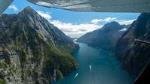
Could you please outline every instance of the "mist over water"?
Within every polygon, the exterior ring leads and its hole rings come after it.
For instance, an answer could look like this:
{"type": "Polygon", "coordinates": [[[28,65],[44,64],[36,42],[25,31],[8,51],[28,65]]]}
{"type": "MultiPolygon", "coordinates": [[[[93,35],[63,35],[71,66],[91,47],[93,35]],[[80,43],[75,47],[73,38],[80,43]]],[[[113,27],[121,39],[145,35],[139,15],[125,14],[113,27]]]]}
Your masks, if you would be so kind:
{"type": "Polygon", "coordinates": [[[87,46],[87,45],[82,43],[78,43],[80,47],[79,51],[74,56],[79,63],[80,65],[78,70],[72,73],[68,76],[66,77],[62,80],[57,81],[55,84],[133,84],[133,80],[131,76],[125,71],[121,68],[120,64],[113,54],[112,52],[106,51],[102,49],[99,49],[87,46]]]}

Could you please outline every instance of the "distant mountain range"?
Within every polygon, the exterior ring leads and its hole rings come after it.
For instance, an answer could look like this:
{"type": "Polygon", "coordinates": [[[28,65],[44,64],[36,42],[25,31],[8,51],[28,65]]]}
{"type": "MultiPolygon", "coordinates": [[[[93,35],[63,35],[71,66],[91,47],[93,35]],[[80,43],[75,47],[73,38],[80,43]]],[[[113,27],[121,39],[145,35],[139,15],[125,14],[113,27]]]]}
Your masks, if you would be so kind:
{"type": "Polygon", "coordinates": [[[101,28],[92,32],[90,32],[80,37],[77,41],[80,42],[85,43],[91,46],[104,48],[105,49],[110,50],[114,50],[117,42],[118,40],[127,29],[126,27],[128,26],[124,25],[121,25],[117,22],[113,21],[115,22],[111,22],[106,24],[101,28]]]}
{"type": "Polygon", "coordinates": [[[135,76],[135,77],[139,75],[143,70],[150,62],[150,13],[144,13],[140,15],[137,20],[133,22],[129,28],[129,29],[119,40],[116,47],[116,54],[118,58],[121,62],[124,68],[131,74],[135,76]]]}
{"type": "Polygon", "coordinates": [[[8,83],[15,84],[50,84],[51,80],[54,80],[61,79],[66,75],[76,69],[78,64],[77,64],[75,60],[72,56],[71,54],[72,54],[74,50],[78,49],[78,45],[74,44],[74,43],[71,38],[67,36],[56,27],[50,23],[30,7],[26,7],[24,10],[17,14],[2,14],[0,17],[0,69],[0,80],[3,80],[8,83]]]}
{"type": "MultiPolygon", "coordinates": [[[[13,84],[50,84],[50,82],[59,79],[61,79],[68,74],[77,68],[78,64],[72,55],[79,47],[78,45],[74,43],[72,39],[67,36],[55,26],[42,17],[34,10],[30,7],[26,7],[24,10],[17,14],[2,14],[0,17],[0,84],[6,84],[4,83],[13,84]]],[[[90,32],[77,39],[77,41],[88,44],[89,46],[98,47],[115,52],[116,56],[121,63],[124,69],[128,71],[133,76],[137,77],[141,72],[150,62],[150,13],[144,13],[139,16],[137,20],[130,25],[121,25],[116,22],[111,22],[106,24],[101,28],[92,32],[90,32]]]]}
{"type": "Polygon", "coordinates": [[[87,44],[91,46],[103,48],[109,50],[113,50],[115,53],[117,58],[118,58],[122,65],[124,69],[128,71],[132,76],[137,77],[142,71],[150,62],[150,24],[150,13],[144,13],[140,15],[137,20],[136,20],[130,25],[127,26],[123,25],[118,24],[120,23],[114,22],[108,23],[102,27],[102,28],[86,34],[81,37],[76,41],[81,42],[82,42],[87,44]]]}

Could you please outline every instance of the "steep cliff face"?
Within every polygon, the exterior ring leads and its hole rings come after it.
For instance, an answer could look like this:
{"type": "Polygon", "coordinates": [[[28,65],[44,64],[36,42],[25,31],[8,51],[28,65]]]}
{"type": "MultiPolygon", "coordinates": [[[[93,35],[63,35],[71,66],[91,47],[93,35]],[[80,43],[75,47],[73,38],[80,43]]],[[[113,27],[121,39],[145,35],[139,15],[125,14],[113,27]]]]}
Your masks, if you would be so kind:
{"type": "Polygon", "coordinates": [[[79,38],[77,41],[85,43],[91,46],[94,46],[103,48],[109,50],[113,50],[116,45],[116,44],[118,40],[124,32],[124,26],[123,26],[116,22],[111,22],[106,24],[102,27],[102,28],[86,34],[79,38]]]}
{"type": "Polygon", "coordinates": [[[74,59],[71,55],[71,54],[78,46],[68,37],[57,28],[51,24],[30,7],[28,7],[16,15],[10,15],[4,14],[0,16],[0,43],[1,41],[0,48],[0,79],[3,80],[9,84],[9,83],[14,84],[49,84],[51,80],[60,79],[72,71],[76,69],[77,65],[76,61],[74,59]]]}
{"type": "Polygon", "coordinates": [[[133,21],[133,23],[130,27],[128,31],[124,34],[118,42],[117,45],[116,50],[116,54],[119,59],[120,61],[121,59],[121,62],[124,68],[131,74],[135,76],[137,76],[148,63],[149,63],[150,59],[150,51],[149,53],[150,49],[150,13],[143,13],[143,15],[142,13],[134,23],[133,21]]]}

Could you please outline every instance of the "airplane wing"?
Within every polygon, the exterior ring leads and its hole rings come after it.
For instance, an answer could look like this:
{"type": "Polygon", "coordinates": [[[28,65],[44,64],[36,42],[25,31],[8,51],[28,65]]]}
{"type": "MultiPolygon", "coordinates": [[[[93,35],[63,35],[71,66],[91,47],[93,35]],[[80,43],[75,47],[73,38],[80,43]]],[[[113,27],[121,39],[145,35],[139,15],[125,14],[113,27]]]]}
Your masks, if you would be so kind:
{"type": "MultiPolygon", "coordinates": [[[[26,0],[28,1],[35,4],[47,7],[50,7],[63,9],[75,11],[82,11],[86,12],[90,11],[97,12],[150,12],[150,0],[26,0]]],[[[0,0],[0,14],[8,7],[13,0],[0,0]]]]}
{"type": "Polygon", "coordinates": [[[64,9],[68,10],[77,11],[82,11],[86,12],[86,11],[103,12],[150,12],[150,0],[28,0],[29,2],[39,5],[47,7],[51,7],[64,9]]]}
{"type": "Polygon", "coordinates": [[[14,1],[12,0],[0,0],[0,14],[14,1]]]}

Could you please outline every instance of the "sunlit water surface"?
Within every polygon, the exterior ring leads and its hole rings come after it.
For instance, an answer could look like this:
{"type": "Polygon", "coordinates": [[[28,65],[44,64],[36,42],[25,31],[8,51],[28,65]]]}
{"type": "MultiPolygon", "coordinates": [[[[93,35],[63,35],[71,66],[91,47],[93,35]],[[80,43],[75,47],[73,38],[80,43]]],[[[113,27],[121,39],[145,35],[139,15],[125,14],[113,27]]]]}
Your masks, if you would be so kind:
{"type": "Polygon", "coordinates": [[[131,76],[125,71],[121,68],[120,64],[113,54],[113,53],[110,52],[105,50],[101,49],[94,48],[82,43],[78,43],[80,47],[79,51],[75,54],[75,57],[77,61],[78,61],[80,65],[78,70],[76,71],[75,71],[68,76],[66,77],[62,80],[60,80],[53,84],[133,84],[133,80],[131,76]]]}

